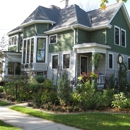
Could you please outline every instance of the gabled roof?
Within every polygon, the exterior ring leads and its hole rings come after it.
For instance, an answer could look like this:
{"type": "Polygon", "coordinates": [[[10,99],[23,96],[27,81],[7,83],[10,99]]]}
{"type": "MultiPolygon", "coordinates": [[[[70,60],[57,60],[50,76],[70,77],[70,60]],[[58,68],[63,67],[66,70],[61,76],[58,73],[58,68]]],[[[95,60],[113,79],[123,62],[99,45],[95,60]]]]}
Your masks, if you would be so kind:
{"type": "MultiPolygon", "coordinates": [[[[40,6],[37,7],[23,22],[20,26],[21,27],[27,26],[31,24],[38,23],[51,23],[53,26],[46,31],[45,33],[49,33],[54,32],[65,29],[68,29],[72,27],[75,28],[77,27],[89,30],[97,29],[107,27],[111,27],[110,24],[110,23],[113,19],[120,8],[123,8],[124,12],[124,14],[127,13],[124,5],[123,3],[118,3],[111,5],[107,6],[106,10],[98,9],[87,12],[86,12],[83,10],[77,5],[72,5],[66,8],[62,9],[59,8],[59,7],[52,5],[52,6],[48,8],[40,6]]],[[[127,15],[129,14],[127,14],[126,17],[127,20],[129,25],[130,25],[129,19],[127,15]]],[[[13,29],[12,31],[14,31],[13,29]]]]}

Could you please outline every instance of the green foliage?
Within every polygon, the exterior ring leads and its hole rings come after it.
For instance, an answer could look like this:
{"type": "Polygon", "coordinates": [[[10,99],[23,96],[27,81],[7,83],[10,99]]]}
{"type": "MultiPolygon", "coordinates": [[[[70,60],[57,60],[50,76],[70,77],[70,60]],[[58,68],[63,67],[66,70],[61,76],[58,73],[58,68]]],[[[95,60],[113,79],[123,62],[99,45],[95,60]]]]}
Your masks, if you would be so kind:
{"type": "Polygon", "coordinates": [[[95,93],[96,90],[94,84],[91,84],[90,81],[85,82],[87,83],[82,84],[78,84],[78,85],[76,90],[78,94],[76,95],[81,97],[79,97],[80,100],[76,102],[80,103],[79,107],[80,106],[83,110],[89,109],[93,109],[94,107],[93,97],[95,93]]]}
{"type": "Polygon", "coordinates": [[[109,88],[105,90],[102,91],[104,92],[96,92],[93,98],[93,99],[95,103],[95,108],[100,109],[100,107],[104,107],[103,108],[110,106],[113,99],[114,90],[113,89],[109,89],[109,88]]]}
{"type": "Polygon", "coordinates": [[[45,77],[40,75],[37,75],[35,78],[38,83],[43,83],[45,81],[45,77]]]}
{"type": "Polygon", "coordinates": [[[122,92],[119,93],[121,94],[114,94],[114,100],[112,102],[112,106],[119,109],[128,108],[130,108],[130,100],[126,98],[124,93],[122,92]]]}
{"type": "Polygon", "coordinates": [[[99,64],[101,60],[102,58],[103,60],[103,55],[99,53],[94,53],[92,56],[92,62],[91,60],[92,64],[94,64],[95,71],[96,70],[98,70],[99,64]]]}
{"type": "Polygon", "coordinates": [[[107,76],[106,80],[107,78],[107,87],[110,88],[114,88],[115,86],[115,82],[118,80],[116,79],[114,74],[110,74],[112,75],[107,76]]]}
{"type": "Polygon", "coordinates": [[[4,91],[3,86],[0,86],[0,92],[3,92],[4,91]]]}
{"type": "Polygon", "coordinates": [[[58,81],[58,87],[57,92],[57,96],[60,101],[60,104],[63,105],[67,105],[68,104],[70,99],[71,89],[69,84],[68,75],[66,70],[64,70],[59,80],[58,81]]]}
{"type": "Polygon", "coordinates": [[[120,69],[119,74],[120,72],[120,85],[121,83],[120,87],[121,86],[120,90],[124,92],[125,92],[125,87],[128,82],[127,79],[127,68],[125,63],[122,63],[120,69]]]}

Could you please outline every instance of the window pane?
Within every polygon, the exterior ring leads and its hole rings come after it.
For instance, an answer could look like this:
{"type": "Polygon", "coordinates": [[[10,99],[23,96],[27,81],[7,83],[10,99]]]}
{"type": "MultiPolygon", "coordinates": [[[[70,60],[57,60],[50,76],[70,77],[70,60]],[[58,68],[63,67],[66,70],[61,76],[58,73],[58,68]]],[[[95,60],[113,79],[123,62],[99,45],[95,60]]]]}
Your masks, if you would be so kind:
{"type": "Polygon", "coordinates": [[[128,70],[130,70],[130,58],[128,58],[128,70]]]}
{"type": "Polygon", "coordinates": [[[14,63],[12,62],[8,62],[8,74],[9,74],[13,75],[14,73],[14,63]]]}
{"type": "Polygon", "coordinates": [[[18,63],[16,64],[15,73],[16,75],[20,75],[21,71],[20,63],[18,63]]]}
{"type": "Polygon", "coordinates": [[[22,50],[22,48],[23,36],[24,35],[20,34],[20,50],[22,50]]]}
{"type": "Polygon", "coordinates": [[[24,41],[23,52],[23,63],[25,63],[25,59],[26,49],[26,40],[24,41]]]}
{"type": "Polygon", "coordinates": [[[52,68],[58,68],[58,55],[54,55],[56,56],[52,56],[52,68]]]}
{"type": "Polygon", "coordinates": [[[31,64],[33,61],[33,56],[34,44],[34,39],[31,39],[31,56],[30,60],[31,58],[31,64]]]}
{"type": "Polygon", "coordinates": [[[117,28],[115,28],[115,44],[118,44],[119,46],[119,29],[117,28]]]}
{"type": "Polygon", "coordinates": [[[63,57],[63,68],[69,68],[70,60],[70,54],[64,54],[63,57]]]}
{"type": "Polygon", "coordinates": [[[109,68],[113,68],[113,66],[112,63],[113,65],[112,60],[112,54],[109,54],[109,68]]]}
{"type": "Polygon", "coordinates": [[[30,40],[27,40],[27,63],[29,63],[29,56],[30,52],[29,54],[30,50],[30,40]]]}
{"type": "Polygon", "coordinates": [[[121,38],[122,42],[122,46],[125,46],[125,31],[122,30],[121,32],[122,36],[122,40],[121,38]]]}
{"type": "Polygon", "coordinates": [[[50,43],[56,43],[56,35],[52,36],[50,36],[50,43]]]}
{"type": "Polygon", "coordinates": [[[37,62],[45,62],[45,57],[46,43],[46,39],[44,38],[38,38],[37,41],[37,62]]]}

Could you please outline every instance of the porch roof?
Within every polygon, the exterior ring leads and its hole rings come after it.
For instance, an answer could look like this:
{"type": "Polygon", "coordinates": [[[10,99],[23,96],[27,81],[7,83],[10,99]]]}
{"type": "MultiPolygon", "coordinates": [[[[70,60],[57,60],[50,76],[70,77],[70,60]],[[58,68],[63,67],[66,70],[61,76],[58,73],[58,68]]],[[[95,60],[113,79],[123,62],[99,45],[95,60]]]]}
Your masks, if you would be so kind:
{"type": "Polygon", "coordinates": [[[93,52],[106,53],[106,50],[112,48],[108,45],[96,43],[83,43],[81,44],[75,44],[73,48],[73,50],[74,50],[78,53],[88,53],[93,52]]]}

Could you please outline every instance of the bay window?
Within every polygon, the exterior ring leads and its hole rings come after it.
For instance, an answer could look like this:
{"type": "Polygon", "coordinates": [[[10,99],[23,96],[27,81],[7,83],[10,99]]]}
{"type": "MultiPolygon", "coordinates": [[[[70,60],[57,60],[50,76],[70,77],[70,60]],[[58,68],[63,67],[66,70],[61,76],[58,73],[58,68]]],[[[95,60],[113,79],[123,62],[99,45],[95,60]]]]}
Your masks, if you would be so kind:
{"type": "Polygon", "coordinates": [[[45,53],[46,47],[46,38],[37,38],[37,48],[36,61],[39,62],[44,62],[45,64],[45,55],[46,51],[45,53]]]}

